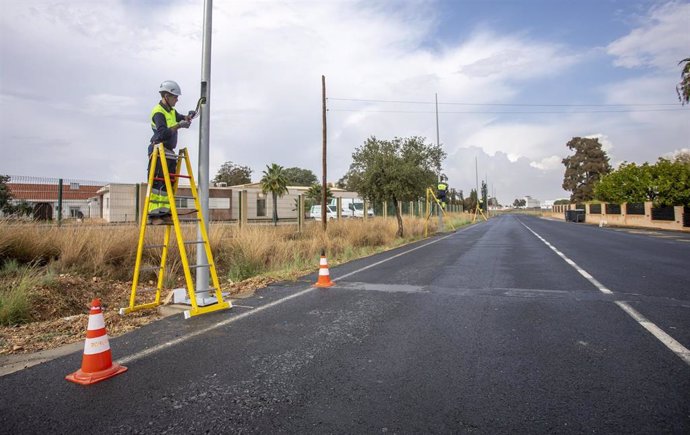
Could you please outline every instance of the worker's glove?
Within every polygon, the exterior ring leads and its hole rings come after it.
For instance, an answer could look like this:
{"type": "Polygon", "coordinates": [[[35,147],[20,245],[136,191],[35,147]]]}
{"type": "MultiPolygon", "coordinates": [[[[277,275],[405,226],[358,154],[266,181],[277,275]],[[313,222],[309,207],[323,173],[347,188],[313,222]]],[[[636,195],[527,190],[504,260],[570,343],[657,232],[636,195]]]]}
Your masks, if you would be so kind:
{"type": "Polygon", "coordinates": [[[189,128],[191,123],[192,122],[185,120],[181,120],[183,121],[178,122],[177,126],[179,127],[177,128],[189,128]]]}

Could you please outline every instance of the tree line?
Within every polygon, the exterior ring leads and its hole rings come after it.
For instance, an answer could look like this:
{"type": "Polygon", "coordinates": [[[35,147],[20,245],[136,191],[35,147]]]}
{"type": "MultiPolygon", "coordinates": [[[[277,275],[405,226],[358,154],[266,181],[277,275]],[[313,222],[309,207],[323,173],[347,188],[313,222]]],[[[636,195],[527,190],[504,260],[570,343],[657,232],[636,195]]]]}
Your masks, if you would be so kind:
{"type": "Polygon", "coordinates": [[[664,206],[684,205],[690,207],[690,152],[682,151],[671,158],[659,157],[656,163],[650,164],[646,162],[642,164],[623,162],[615,170],[611,167],[608,156],[597,138],[588,138],[574,137],[566,146],[575,151],[573,155],[564,158],[565,172],[562,187],[571,193],[570,202],[583,202],[595,200],[613,203],[638,202],[652,201],[655,205],[664,206]]]}

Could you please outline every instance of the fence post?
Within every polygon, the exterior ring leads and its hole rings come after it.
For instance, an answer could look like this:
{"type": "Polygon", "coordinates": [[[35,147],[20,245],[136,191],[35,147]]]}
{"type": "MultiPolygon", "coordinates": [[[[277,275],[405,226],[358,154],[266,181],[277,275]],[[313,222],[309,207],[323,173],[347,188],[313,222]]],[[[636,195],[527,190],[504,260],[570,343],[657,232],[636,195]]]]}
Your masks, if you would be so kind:
{"type": "Polygon", "coordinates": [[[298,215],[298,232],[302,232],[303,231],[304,221],[304,195],[299,193],[298,198],[298,211],[297,209],[298,215]]]}
{"type": "Polygon", "coordinates": [[[240,226],[242,227],[247,225],[248,223],[248,191],[246,190],[242,190],[241,193],[241,203],[242,201],[241,213],[240,218],[241,222],[240,226]]]}
{"type": "Polygon", "coordinates": [[[383,217],[386,218],[387,218],[387,201],[383,201],[383,217]]]}
{"type": "Polygon", "coordinates": [[[135,221],[138,225],[140,222],[140,192],[139,183],[135,183],[135,221]]]}
{"type": "Polygon", "coordinates": [[[365,199],[363,199],[363,219],[367,219],[368,217],[368,201],[365,199]]]}
{"type": "Polygon", "coordinates": [[[238,191],[238,227],[242,229],[243,211],[244,207],[243,200],[243,191],[238,191]]]}
{"type": "Polygon", "coordinates": [[[58,194],[57,215],[57,223],[59,227],[61,224],[62,218],[63,196],[63,180],[61,177],[58,182],[58,194]]]}

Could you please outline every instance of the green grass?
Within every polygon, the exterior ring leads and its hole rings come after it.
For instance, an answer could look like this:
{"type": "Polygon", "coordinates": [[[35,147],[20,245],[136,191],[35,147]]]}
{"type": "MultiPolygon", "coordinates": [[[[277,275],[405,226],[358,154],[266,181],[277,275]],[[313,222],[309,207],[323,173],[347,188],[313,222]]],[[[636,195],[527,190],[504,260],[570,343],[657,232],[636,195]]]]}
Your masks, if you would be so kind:
{"type": "Polygon", "coordinates": [[[38,284],[39,278],[35,269],[30,266],[16,268],[5,263],[2,269],[3,277],[0,281],[0,325],[6,326],[19,324],[29,322],[31,319],[30,311],[31,305],[31,290],[38,284]],[[5,273],[11,270],[12,276],[5,273]]]}

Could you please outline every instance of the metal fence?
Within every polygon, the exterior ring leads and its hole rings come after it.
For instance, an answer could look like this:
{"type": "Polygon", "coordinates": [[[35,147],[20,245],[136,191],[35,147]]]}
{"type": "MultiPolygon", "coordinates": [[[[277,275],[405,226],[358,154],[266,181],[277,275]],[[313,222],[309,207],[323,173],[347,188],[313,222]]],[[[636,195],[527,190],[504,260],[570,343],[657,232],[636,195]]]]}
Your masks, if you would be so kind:
{"type": "MultiPolygon", "coordinates": [[[[63,222],[82,222],[86,220],[105,223],[138,223],[144,203],[146,184],[134,184],[114,183],[102,181],[9,175],[9,180],[5,183],[11,197],[10,206],[4,214],[0,210],[0,217],[62,223],[63,222]]],[[[211,221],[239,222],[240,208],[239,198],[244,192],[247,205],[247,222],[258,223],[271,222],[271,214],[268,210],[271,201],[264,201],[264,211],[259,208],[259,196],[265,197],[254,192],[248,195],[245,190],[234,190],[224,186],[211,188],[209,209],[211,221]]],[[[279,199],[279,212],[281,221],[285,223],[298,223],[297,199],[304,194],[294,193],[279,199]]],[[[402,215],[424,217],[429,213],[425,200],[421,199],[416,201],[401,201],[399,204],[402,215]]],[[[375,216],[395,217],[395,208],[392,201],[368,204],[374,211],[375,216]]],[[[448,204],[446,212],[461,212],[463,206],[456,204],[448,204]]],[[[437,204],[431,203],[431,215],[438,215],[437,204]]],[[[177,207],[187,207],[179,203],[177,207]]],[[[188,188],[180,185],[183,190],[188,188]]]]}
{"type": "Polygon", "coordinates": [[[60,223],[67,220],[81,221],[85,219],[105,219],[109,222],[136,222],[138,213],[136,185],[128,184],[118,184],[101,181],[61,178],[51,178],[27,176],[9,175],[9,179],[5,184],[11,199],[9,202],[12,207],[5,207],[3,216],[11,215],[15,218],[32,219],[39,221],[56,221],[60,223]],[[117,215],[110,215],[111,210],[117,210],[117,215]]]}

